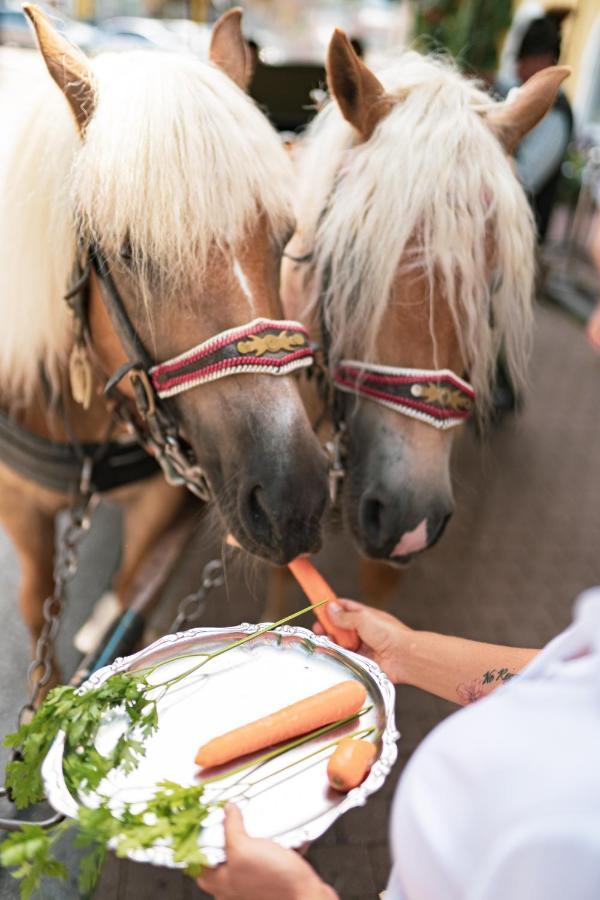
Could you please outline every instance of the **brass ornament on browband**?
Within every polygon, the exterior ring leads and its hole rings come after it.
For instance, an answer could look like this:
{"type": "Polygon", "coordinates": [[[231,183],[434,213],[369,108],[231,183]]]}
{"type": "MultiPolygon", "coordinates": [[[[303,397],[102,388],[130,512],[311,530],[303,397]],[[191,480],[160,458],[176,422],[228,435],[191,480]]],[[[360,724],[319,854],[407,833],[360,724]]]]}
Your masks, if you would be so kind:
{"type": "Polygon", "coordinates": [[[277,353],[283,350],[288,351],[292,351],[296,347],[301,347],[305,345],[306,341],[305,334],[297,332],[289,334],[287,330],[283,330],[279,335],[269,334],[263,336],[256,334],[252,334],[248,340],[238,342],[237,347],[238,352],[243,355],[252,354],[257,357],[263,356],[267,353],[277,353]]]}
{"type": "Polygon", "coordinates": [[[473,412],[475,404],[475,392],[472,386],[449,369],[432,370],[395,367],[364,363],[352,360],[342,360],[334,372],[334,384],[338,390],[366,398],[392,409],[403,415],[420,420],[440,430],[445,430],[462,424],[473,412]]]}

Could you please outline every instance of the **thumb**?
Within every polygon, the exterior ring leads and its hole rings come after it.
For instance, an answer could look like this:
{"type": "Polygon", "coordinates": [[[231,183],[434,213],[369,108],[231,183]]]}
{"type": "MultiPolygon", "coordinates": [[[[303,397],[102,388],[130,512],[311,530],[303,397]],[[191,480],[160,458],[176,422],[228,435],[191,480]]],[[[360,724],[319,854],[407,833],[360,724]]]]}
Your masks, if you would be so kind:
{"type": "Polygon", "coordinates": [[[225,848],[227,854],[235,846],[240,839],[246,837],[246,833],[241,812],[238,806],[229,802],[225,807],[224,814],[225,848]]]}
{"type": "Polygon", "coordinates": [[[357,628],[361,620],[363,609],[361,605],[351,601],[342,600],[331,602],[326,606],[333,622],[340,627],[349,628],[357,628]]]}

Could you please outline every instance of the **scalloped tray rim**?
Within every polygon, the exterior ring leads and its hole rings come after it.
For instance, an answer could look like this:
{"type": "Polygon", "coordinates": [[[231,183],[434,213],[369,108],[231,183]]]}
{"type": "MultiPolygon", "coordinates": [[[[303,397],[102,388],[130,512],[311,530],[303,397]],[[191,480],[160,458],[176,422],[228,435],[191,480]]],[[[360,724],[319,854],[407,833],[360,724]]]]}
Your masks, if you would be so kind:
{"type": "MultiPolygon", "coordinates": [[[[363,783],[349,792],[337,806],[317,817],[307,825],[287,831],[273,838],[283,847],[295,848],[318,838],[342,815],[350,809],[366,804],[368,797],[380,789],[392,769],[398,753],[396,743],[401,736],[395,725],[395,691],[392,684],[376,663],[356,653],[342,648],[325,637],[300,626],[282,625],[267,633],[303,638],[316,646],[333,651],[340,657],[349,659],[377,685],[383,699],[386,726],[381,737],[382,748],[380,754],[363,783]]],[[[244,624],[222,628],[199,627],[164,636],[131,656],[117,658],[113,663],[96,671],[80,686],[82,691],[93,689],[115,674],[122,673],[155,652],[200,637],[220,636],[224,634],[250,634],[265,628],[269,623],[244,624]]],[[[42,765],[42,776],[48,802],[57,811],[71,818],[76,817],[79,805],[70,793],[65,783],[62,767],[65,733],[60,731],[55,739],[42,765]]],[[[135,861],[173,868],[182,868],[173,862],[171,849],[167,846],[156,845],[151,848],[131,852],[128,857],[135,861]]],[[[224,849],[209,846],[205,851],[209,866],[215,866],[225,860],[224,849]]]]}

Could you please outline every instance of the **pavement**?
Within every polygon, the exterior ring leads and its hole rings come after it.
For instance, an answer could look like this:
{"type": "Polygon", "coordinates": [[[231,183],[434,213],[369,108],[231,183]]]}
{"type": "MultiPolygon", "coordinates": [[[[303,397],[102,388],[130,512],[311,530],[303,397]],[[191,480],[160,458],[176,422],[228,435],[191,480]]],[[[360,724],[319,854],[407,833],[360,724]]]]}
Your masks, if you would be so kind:
{"type": "MultiPolygon", "coordinates": [[[[580,326],[553,307],[538,307],[531,385],[523,413],[499,425],[483,442],[468,428],[455,455],[455,483],[457,511],[442,541],[407,570],[390,609],[413,627],[451,633],[480,640],[524,646],[542,646],[568,623],[573,599],[586,587],[600,582],[600,359],[589,349],[580,326]]],[[[401,733],[398,763],[383,789],[364,806],[345,815],[309,850],[308,859],[344,900],[372,900],[385,886],[390,867],[387,845],[387,821],[395,784],[416,746],[455,706],[411,688],[397,688],[396,720],[401,733]]],[[[95,600],[106,588],[119,557],[120,536],[118,516],[111,508],[101,508],[82,552],[81,572],[71,590],[71,602],[59,641],[59,654],[66,673],[75,668],[78,656],[69,642],[95,600]]],[[[17,609],[18,564],[8,540],[0,532],[0,733],[12,730],[16,709],[23,700],[28,651],[26,637],[17,609]]],[[[156,900],[199,900],[203,896],[191,881],[176,873],[109,858],[94,896],[98,900],[156,900]]],[[[226,624],[259,619],[264,587],[264,572],[257,566],[243,565],[230,574],[227,587],[211,597],[201,624],[226,624]]],[[[345,539],[332,537],[318,562],[340,594],[358,597],[355,557],[345,539]]],[[[169,589],[171,600],[197,578],[202,565],[214,548],[209,527],[203,529],[169,589]]],[[[69,849],[64,850],[71,869],[70,884],[44,888],[43,900],[76,898],[76,864],[69,849]]],[[[5,872],[0,872],[0,900],[18,897],[15,885],[5,872]]],[[[154,625],[158,632],[171,613],[168,601],[154,625]]]]}

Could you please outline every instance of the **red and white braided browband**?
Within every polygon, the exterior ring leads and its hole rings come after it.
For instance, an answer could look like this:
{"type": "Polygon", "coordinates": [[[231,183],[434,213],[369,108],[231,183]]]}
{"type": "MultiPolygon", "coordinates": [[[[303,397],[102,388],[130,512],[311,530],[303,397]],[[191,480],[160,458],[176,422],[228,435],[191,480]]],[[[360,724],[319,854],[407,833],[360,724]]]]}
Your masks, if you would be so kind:
{"type": "Polygon", "coordinates": [[[245,325],[226,330],[185,352],[151,368],[150,374],[155,391],[160,398],[166,398],[205,383],[232,375],[254,373],[264,373],[274,375],[285,375],[313,363],[313,353],[306,329],[296,321],[276,320],[258,318],[245,325]]]}
{"type": "Polygon", "coordinates": [[[448,369],[432,370],[394,367],[364,363],[352,360],[342,360],[335,371],[334,380],[336,388],[347,393],[365,397],[407,416],[421,420],[434,427],[443,430],[460,425],[468,418],[474,409],[475,391],[471,385],[448,369]]]}

